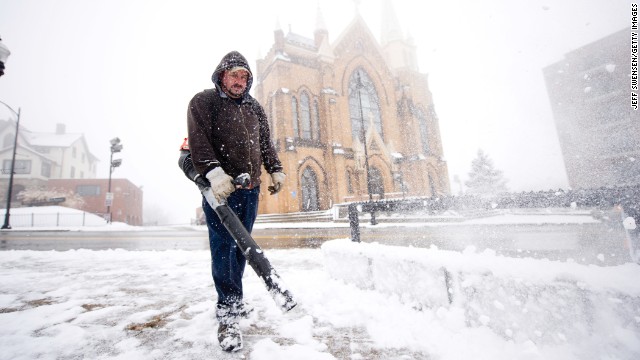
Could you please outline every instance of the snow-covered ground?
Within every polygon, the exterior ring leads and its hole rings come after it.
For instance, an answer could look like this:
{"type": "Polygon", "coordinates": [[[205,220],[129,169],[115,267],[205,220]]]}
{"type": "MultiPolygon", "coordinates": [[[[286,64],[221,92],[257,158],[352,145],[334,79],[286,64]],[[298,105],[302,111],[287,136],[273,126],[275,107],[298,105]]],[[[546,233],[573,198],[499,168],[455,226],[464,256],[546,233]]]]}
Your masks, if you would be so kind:
{"type": "MultiPolygon", "coordinates": [[[[479,253],[470,248],[462,252],[354,243],[346,239],[326,242],[321,249],[267,250],[267,255],[300,304],[290,313],[282,314],[250,267],[245,274],[245,299],[257,309],[242,325],[246,348],[235,354],[222,353],[216,341],[215,295],[210,276],[210,258],[207,250],[128,251],[122,250],[0,251],[0,359],[265,359],[510,359],[640,359],[640,265],[629,263],[609,267],[546,260],[504,258],[490,251],[479,253]]],[[[472,221],[490,223],[589,223],[596,220],[587,215],[505,215],[472,221]]],[[[413,223],[406,226],[437,226],[413,223]]],[[[96,227],[110,230],[113,226],[96,227]]],[[[68,227],[80,231],[86,228],[68,227]]]]}
{"type": "Polygon", "coordinates": [[[0,252],[0,346],[2,359],[268,359],[606,359],[636,359],[640,356],[639,267],[633,263],[608,268],[528,259],[511,261],[491,254],[463,254],[431,249],[422,258],[415,249],[386,247],[374,244],[357,244],[339,240],[325,244],[329,249],[270,250],[267,254],[300,303],[294,313],[282,314],[252,271],[248,269],[245,276],[245,297],[256,309],[251,318],[240,323],[245,334],[245,350],[232,354],[221,353],[215,338],[214,293],[209,274],[210,259],[207,251],[170,251],[78,250],[62,252],[8,251],[0,252]],[[367,252],[373,263],[388,264],[384,272],[378,267],[370,278],[377,286],[366,286],[334,274],[362,273],[358,261],[340,262],[337,253],[352,258],[358,251],[367,252]],[[451,274],[465,274],[467,283],[458,285],[465,289],[465,300],[446,301],[445,282],[433,271],[443,264],[451,264],[451,274]],[[395,284],[396,277],[414,269],[430,269],[395,284]],[[416,281],[414,291],[402,293],[410,281],[416,281]],[[543,315],[539,320],[525,314],[528,309],[532,315],[543,315]],[[432,299],[432,303],[418,302],[417,298],[432,299]],[[516,323],[529,318],[530,323],[516,323]],[[406,250],[415,250],[407,257],[406,250]]]}

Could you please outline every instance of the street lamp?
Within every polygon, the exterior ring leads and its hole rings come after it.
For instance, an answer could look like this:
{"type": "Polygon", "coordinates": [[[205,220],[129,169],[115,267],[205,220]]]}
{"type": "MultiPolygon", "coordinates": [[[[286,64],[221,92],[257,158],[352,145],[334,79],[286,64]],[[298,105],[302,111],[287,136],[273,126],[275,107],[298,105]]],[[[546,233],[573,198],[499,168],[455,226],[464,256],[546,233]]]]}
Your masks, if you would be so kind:
{"type": "MultiPolygon", "coordinates": [[[[368,191],[369,202],[373,202],[372,192],[371,187],[371,176],[370,172],[368,152],[367,148],[364,121],[363,106],[362,102],[361,91],[364,86],[362,83],[359,71],[356,71],[356,85],[357,95],[359,103],[360,121],[361,123],[360,136],[364,149],[366,175],[367,193],[368,191]]],[[[371,225],[376,225],[377,223],[375,216],[375,211],[371,210],[371,225]]]]}
{"type": "Polygon", "coordinates": [[[117,137],[110,140],[111,147],[110,148],[111,155],[110,158],[110,165],[108,185],[108,191],[105,197],[105,201],[107,206],[108,224],[112,222],[111,206],[113,199],[113,195],[111,192],[111,180],[114,169],[122,164],[122,159],[113,159],[113,154],[121,151],[124,146],[120,143],[120,139],[117,137]]]}
{"type": "Polygon", "coordinates": [[[17,116],[16,125],[16,130],[14,139],[13,150],[10,173],[7,196],[7,202],[4,223],[1,229],[11,229],[10,222],[10,212],[12,193],[14,174],[17,145],[19,129],[20,115],[21,111],[19,107],[17,112],[13,110],[10,106],[5,103],[1,101],[0,102],[4,105],[12,112],[17,116]]]}

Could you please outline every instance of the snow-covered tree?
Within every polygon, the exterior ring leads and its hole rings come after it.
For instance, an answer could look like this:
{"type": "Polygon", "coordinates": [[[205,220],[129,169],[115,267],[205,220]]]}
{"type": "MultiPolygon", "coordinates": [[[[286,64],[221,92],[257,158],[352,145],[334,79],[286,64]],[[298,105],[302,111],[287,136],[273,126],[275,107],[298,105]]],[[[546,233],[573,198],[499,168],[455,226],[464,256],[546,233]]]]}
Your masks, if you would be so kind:
{"type": "Polygon", "coordinates": [[[468,189],[468,194],[487,195],[493,195],[498,193],[507,191],[506,180],[503,176],[502,171],[495,169],[493,162],[480,148],[476,157],[472,162],[471,166],[471,170],[468,174],[469,177],[465,184],[468,189]]]}

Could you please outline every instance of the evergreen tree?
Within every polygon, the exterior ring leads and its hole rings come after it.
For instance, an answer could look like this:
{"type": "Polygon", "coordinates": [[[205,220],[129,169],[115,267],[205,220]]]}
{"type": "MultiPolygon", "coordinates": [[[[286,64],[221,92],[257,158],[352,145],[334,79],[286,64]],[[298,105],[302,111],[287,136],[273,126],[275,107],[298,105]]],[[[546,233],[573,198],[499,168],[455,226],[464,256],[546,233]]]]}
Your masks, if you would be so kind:
{"type": "Polygon", "coordinates": [[[506,182],[501,171],[494,168],[493,161],[480,148],[478,151],[477,158],[472,161],[471,170],[468,174],[469,178],[465,183],[468,189],[468,193],[480,195],[493,195],[498,193],[507,191],[506,182]]]}

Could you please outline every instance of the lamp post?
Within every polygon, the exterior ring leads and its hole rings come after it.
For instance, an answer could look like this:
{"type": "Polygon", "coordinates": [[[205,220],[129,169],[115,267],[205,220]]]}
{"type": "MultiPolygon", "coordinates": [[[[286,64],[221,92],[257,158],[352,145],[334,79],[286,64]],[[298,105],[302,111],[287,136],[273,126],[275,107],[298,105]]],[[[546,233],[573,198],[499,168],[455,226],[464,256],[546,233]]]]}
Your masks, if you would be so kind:
{"type": "MultiPolygon", "coordinates": [[[[356,85],[357,95],[359,103],[360,120],[361,124],[360,135],[361,141],[363,145],[364,151],[365,162],[366,180],[369,202],[373,202],[371,187],[371,183],[370,182],[371,178],[368,153],[366,141],[366,136],[364,124],[364,118],[361,91],[364,86],[361,80],[360,74],[357,70],[356,75],[356,85]]],[[[375,211],[371,210],[371,225],[376,225],[377,223],[375,216],[375,211]]]]}
{"type": "Polygon", "coordinates": [[[110,158],[110,165],[108,185],[108,191],[105,197],[105,201],[107,206],[108,222],[109,223],[113,222],[112,221],[111,207],[113,199],[113,195],[111,192],[111,180],[114,169],[122,164],[122,159],[113,159],[113,154],[121,151],[124,146],[120,143],[120,139],[117,137],[110,140],[111,147],[110,148],[111,155],[110,158]]]}
{"type": "Polygon", "coordinates": [[[5,103],[0,101],[4,105],[12,112],[17,116],[16,125],[16,130],[14,140],[12,158],[11,164],[9,181],[7,195],[7,199],[6,210],[5,214],[4,223],[1,229],[11,229],[10,222],[10,211],[13,186],[16,153],[19,130],[20,114],[21,111],[19,107],[17,112],[13,110],[10,106],[5,103]]]}

